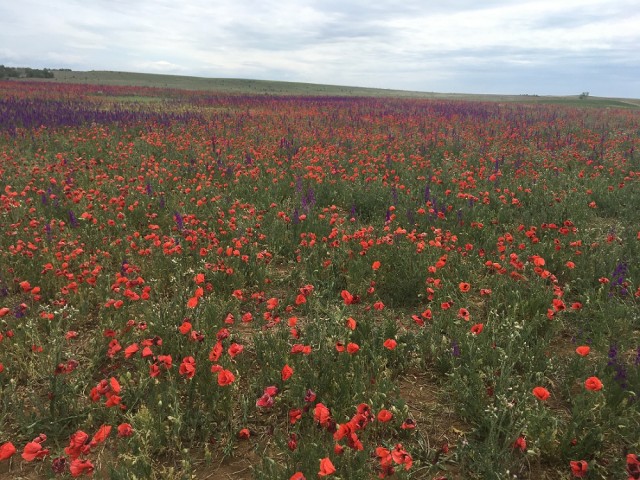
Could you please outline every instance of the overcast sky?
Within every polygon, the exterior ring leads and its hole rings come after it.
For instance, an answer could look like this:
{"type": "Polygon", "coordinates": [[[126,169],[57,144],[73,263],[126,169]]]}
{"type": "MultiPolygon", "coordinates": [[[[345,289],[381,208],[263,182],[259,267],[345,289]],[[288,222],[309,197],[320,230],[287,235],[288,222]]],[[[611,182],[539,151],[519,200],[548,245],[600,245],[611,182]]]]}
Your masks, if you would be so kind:
{"type": "Polygon", "coordinates": [[[0,64],[15,66],[127,71],[218,77],[294,81],[439,92],[530,94],[578,94],[587,90],[591,95],[640,98],[640,0],[444,0],[440,1],[338,0],[0,0],[0,64]]]}

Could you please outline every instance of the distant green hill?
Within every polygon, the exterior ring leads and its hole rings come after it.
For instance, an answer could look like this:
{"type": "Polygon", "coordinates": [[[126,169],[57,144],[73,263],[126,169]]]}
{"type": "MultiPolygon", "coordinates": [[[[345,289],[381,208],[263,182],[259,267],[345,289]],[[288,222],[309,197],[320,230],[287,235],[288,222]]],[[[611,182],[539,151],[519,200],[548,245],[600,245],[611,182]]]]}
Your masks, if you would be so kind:
{"type": "Polygon", "coordinates": [[[485,94],[467,94],[424,92],[345,86],[290,82],[241,79],[215,78],[139,73],[107,71],[86,71],[52,70],[54,77],[52,81],[68,83],[80,83],[104,85],[136,86],[214,91],[231,94],[256,94],[316,96],[346,96],[420,98],[479,101],[563,104],[577,106],[635,108],[640,108],[640,99],[623,99],[585,96],[578,94],[571,96],[507,95],[485,94]]]}

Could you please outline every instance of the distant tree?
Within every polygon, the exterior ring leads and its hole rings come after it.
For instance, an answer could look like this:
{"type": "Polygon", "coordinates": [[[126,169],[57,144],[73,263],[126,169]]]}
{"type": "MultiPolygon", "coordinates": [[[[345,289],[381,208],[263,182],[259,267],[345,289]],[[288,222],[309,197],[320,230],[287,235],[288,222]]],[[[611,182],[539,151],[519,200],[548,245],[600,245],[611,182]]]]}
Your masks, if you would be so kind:
{"type": "Polygon", "coordinates": [[[23,68],[7,67],[0,65],[0,79],[11,78],[17,78],[22,76],[28,78],[54,78],[54,75],[52,71],[46,68],[42,69],[23,68]]]}
{"type": "Polygon", "coordinates": [[[5,67],[4,65],[0,65],[0,79],[11,78],[16,78],[20,75],[17,69],[12,67],[5,67]]]}
{"type": "Polygon", "coordinates": [[[582,92],[579,96],[580,99],[583,99],[588,97],[589,96],[589,92],[588,91],[586,92],[582,92]]]}

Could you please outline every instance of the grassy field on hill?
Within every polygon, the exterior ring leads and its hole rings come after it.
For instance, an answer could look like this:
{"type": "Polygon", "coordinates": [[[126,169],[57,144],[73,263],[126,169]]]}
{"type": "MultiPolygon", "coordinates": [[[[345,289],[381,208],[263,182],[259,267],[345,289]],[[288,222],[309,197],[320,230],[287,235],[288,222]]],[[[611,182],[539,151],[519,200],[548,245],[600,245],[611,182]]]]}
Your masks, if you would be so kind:
{"type": "Polygon", "coordinates": [[[156,74],[106,71],[54,71],[55,78],[50,81],[69,83],[168,88],[192,90],[208,90],[231,94],[251,94],[309,96],[346,96],[425,98],[449,100],[507,102],[516,102],[536,104],[553,104],[574,106],[629,108],[640,108],[640,99],[625,99],[588,96],[582,99],[578,94],[568,96],[526,95],[468,94],[424,92],[344,86],[291,82],[222,78],[210,78],[156,74]]]}

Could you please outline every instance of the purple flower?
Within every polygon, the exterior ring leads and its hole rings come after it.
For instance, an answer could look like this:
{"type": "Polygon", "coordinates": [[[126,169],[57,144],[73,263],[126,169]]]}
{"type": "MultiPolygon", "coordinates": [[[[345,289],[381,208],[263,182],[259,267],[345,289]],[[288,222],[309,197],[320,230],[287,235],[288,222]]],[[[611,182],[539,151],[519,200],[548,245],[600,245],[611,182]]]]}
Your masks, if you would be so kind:
{"type": "Polygon", "coordinates": [[[453,340],[451,345],[452,345],[451,353],[453,357],[460,357],[461,353],[461,351],[459,345],[457,341],[453,340]]]}
{"type": "Polygon", "coordinates": [[[183,218],[180,213],[176,211],[174,214],[174,216],[178,230],[181,231],[182,231],[184,227],[184,223],[183,218]]]}
{"type": "Polygon", "coordinates": [[[69,217],[70,225],[74,228],[78,227],[79,225],[79,223],[73,211],[71,210],[69,210],[69,217]]]}

